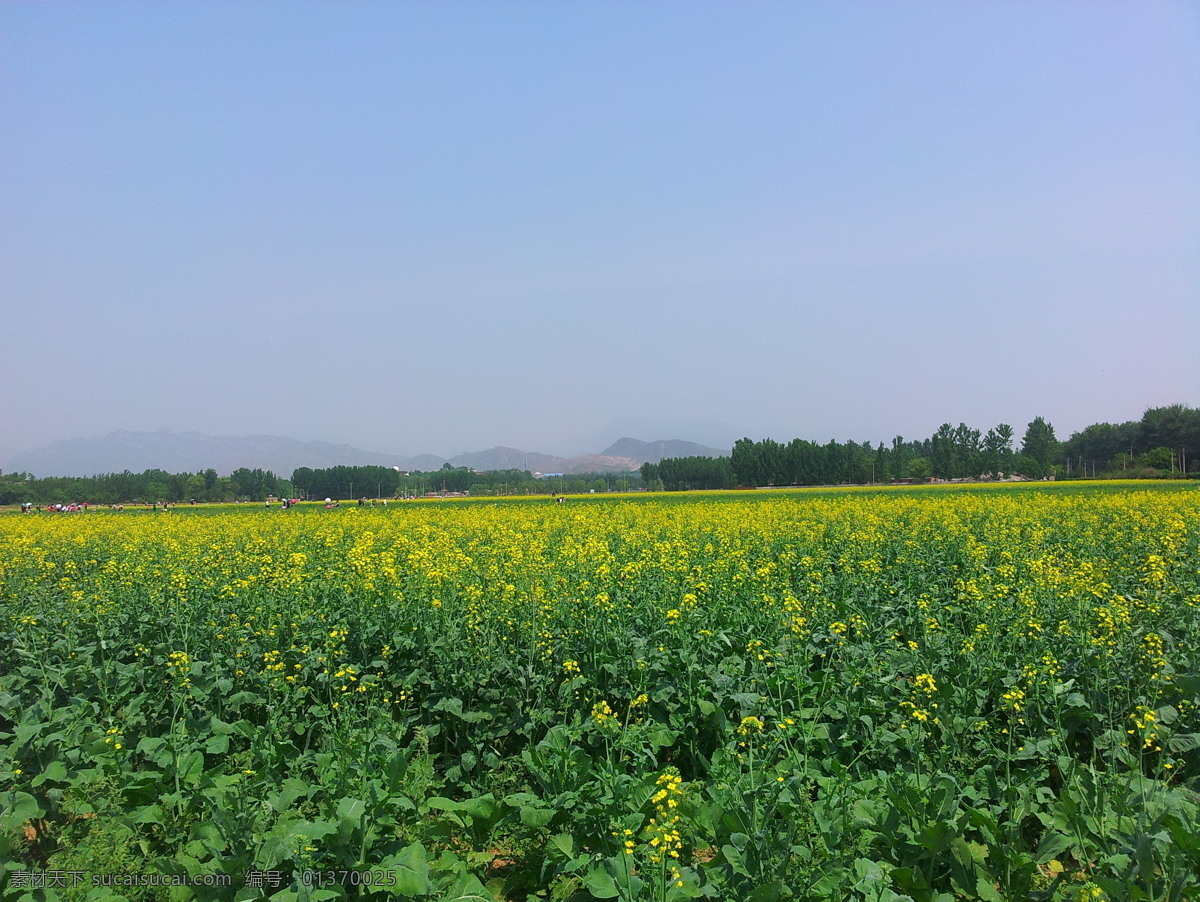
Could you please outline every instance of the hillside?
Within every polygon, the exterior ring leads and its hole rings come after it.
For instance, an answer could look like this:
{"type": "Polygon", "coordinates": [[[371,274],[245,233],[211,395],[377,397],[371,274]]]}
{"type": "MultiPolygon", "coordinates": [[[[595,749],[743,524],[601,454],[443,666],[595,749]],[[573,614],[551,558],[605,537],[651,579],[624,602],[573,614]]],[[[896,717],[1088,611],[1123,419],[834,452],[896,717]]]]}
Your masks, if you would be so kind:
{"type": "MultiPolygon", "coordinates": [[[[246,437],[214,436],[192,431],[180,433],[163,430],[153,432],[118,430],[101,437],[63,440],[13,456],[5,463],[4,470],[30,473],[36,476],[80,476],[157,469],[175,473],[214,469],[222,476],[241,468],[268,470],[286,477],[299,467],[318,469],[339,466],[383,466],[431,472],[442,467],[448,460],[432,454],[409,456],[366,450],[350,445],[315,441],[305,442],[280,436],[256,435],[246,437]]],[[[567,457],[499,445],[483,451],[461,453],[449,459],[451,466],[472,468],[478,471],[514,469],[545,473],[628,472],[646,462],[657,463],[665,457],[722,456],[729,452],[682,440],[643,441],[624,436],[600,453],[567,457]]]]}
{"type": "Polygon", "coordinates": [[[647,442],[628,437],[622,437],[600,453],[604,456],[630,459],[639,465],[646,462],[657,463],[666,458],[691,457],[721,457],[730,455],[729,449],[718,449],[683,440],[663,440],[647,442]]]}

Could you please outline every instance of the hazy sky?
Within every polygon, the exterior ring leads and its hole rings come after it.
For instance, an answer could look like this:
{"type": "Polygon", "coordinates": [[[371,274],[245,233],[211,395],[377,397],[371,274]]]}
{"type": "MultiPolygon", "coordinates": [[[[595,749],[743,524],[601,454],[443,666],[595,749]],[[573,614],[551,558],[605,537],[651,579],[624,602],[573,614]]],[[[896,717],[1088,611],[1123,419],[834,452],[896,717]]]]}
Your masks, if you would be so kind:
{"type": "Polygon", "coordinates": [[[1200,402],[1200,4],[1189,2],[549,2],[239,3],[0,3],[0,454],[121,428],[348,441],[375,450],[450,454],[499,444],[562,452],[616,420],[719,421],[730,437],[880,440],[927,437],[944,421],[1023,426],[1043,414],[1063,438],[1094,421],[1136,419],[1147,406],[1200,402]]]}

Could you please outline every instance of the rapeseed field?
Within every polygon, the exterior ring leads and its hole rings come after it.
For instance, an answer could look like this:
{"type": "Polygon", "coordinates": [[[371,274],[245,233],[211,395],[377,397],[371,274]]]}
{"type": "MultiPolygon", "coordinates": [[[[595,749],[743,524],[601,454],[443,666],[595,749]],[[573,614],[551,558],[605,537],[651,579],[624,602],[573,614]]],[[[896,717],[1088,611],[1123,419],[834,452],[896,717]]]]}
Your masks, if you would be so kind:
{"type": "Polygon", "coordinates": [[[559,504],[546,501],[414,502],[375,508],[213,508],[0,516],[0,892],[9,899],[332,899],[336,898],[718,900],[1168,900],[1200,898],[1200,492],[1121,485],[587,497],[559,504]],[[141,874],[141,883],[98,887],[95,874],[141,874]],[[53,873],[85,876],[46,885],[53,873]]]}

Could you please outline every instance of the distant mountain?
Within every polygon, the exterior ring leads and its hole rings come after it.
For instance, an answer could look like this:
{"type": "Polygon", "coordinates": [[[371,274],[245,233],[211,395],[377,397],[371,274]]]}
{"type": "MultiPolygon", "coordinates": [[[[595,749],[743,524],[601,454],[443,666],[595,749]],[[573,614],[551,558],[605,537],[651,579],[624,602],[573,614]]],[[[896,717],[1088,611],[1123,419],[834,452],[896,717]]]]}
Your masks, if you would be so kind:
{"type": "MultiPolygon", "coordinates": [[[[56,441],[42,448],[12,456],[5,469],[30,472],[37,476],[83,476],[124,471],[141,472],[147,469],[161,469],[171,473],[199,471],[211,467],[224,476],[241,467],[269,470],[287,477],[298,467],[320,468],[341,465],[382,465],[416,469],[411,461],[400,456],[362,450],[353,446],[319,442],[303,442],[283,437],[260,435],[245,437],[211,436],[196,432],[137,432],[120,430],[99,438],[84,438],[56,441]]],[[[444,460],[430,456],[428,469],[438,469],[444,460]]]]}
{"type": "Polygon", "coordinates": [[[447,462],[445,458],[430,454],[421,454],[414,457],[406,458],[399,458],[403,462],[398,464],[403,469],[414,471],[428,472],[440,469],[447,462]]]}
{"type": "Polygon", "coordinates": [[[639,467],[640,463],[629,458],[617,456],[585,454],[573,457],[568,459],[569,467],[560,471],[550,470],[542,472],[588,473],[625,472],[635,470],[639,467]]]}
{"type": "Polygon", "coordinates": [[[627,437],[623,437],[601,452],[605,456],[629,458],[639,464],[648,462],[657,464],[664,458],[693,457],[721,457],[729,455],[730,449],[722,450],[683,440],[664,440],[648,442],[627,437]]]}
{"type": "Polygon", "coordinates": [[[557,442],[550,445],[546,450],[567,457],[587,453],[612,441],[612,436],[686,436],[690,440],[711,448],[725,449],[720,453],[727,454],[735,441],[745,434],[745,426],[734,427],[714,419],[672,419],[628,416],[616,418],[587,433],[563,437],[557,442]]]}
{"type": "Polygon", "coordinates": [[[469,467],[478,471],[512,469],[546,472],[562,471],[557,465],[565,464],[564,459],[538,452],[529,452],[509,447],[496,446],[487,450],[476,452],[465,452],[450,458],[451,465],[458,467],[469,467]]]}
{"type": "Polygon", "coordinates": [[[581,473],[622,472],[636,469],[641,463],[625,457],[606,455],[582,455],[570,458],[498,446],[485,451],[460,454],[450,459],[451,465],[471,467],[477,471],[511,469],[525,470],[544,473],[581,473]]]}
{"type": "MultiPolygon", "coordinates": [[[[119,430],[103,437],[63,440],[13,456],[3,468],[43,476],[86,476],[106,473],[160,469],[171,473],[194,472],[211,468],[224,476],[241,467],[268,470],[285,477],[300,467],[317,468],[376,465],[423,471],[439,470],[448,460],[428,453],[412,457],[364,450],[347,444],[304,442],[277,436],[256,435],[247,437],[212,436],[196,432],[138,432],[119,430]]],[[[626,437],[617,441],[600,453],[566,457],[500,446],[483,451],[462,453],[449,460],[450,465],[470,467],[478,471],[514,469],[545,473],[625,472],[636,469],[644,462],[656,463],[665,457],[722,456],[728,452],[686,441],[676,440],[648,442],[626,437]]]]}

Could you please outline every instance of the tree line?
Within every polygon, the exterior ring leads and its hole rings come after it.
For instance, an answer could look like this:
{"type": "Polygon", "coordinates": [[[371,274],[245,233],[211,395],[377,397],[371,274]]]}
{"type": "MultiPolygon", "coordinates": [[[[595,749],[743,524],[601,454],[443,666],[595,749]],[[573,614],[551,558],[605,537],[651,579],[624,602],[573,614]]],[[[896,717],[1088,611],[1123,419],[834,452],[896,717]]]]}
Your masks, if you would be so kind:
{"type": "Polygon", "coordinates": [[[268,470],[240,468],[223,478],[212,468],[195,473],[171,473],[158,469],[149,469],[141,473],[127,471],[83,477],[35,477],[23,472],[0,475],[0,505],[27,502],[42,504],[68,504],[78,502],[97,504],[180,502],[230,502],[238,500],[262,500],[269,496],[288,497],[292,496],[292,483],[268,470]]]}
{"type": "Polygon", "coordinates": [[[642,481],[637,473],[573,474],[535,475],[528,470],[508,469],[478,472],[468,467],[455,467],[448,463],[439,470],[407,472],[380,466],[339,466],[319,469],[301,468],[294,471],[291,482],[305,498],[382,498],[423,496],[429,494],[466,494],[478,496],[607,492],[639,489],[642,481]]]}
{"type": "Polygon", "coordinates": [[[570,474],[535,477],[530,471],[513,469],[482,472],[447,464],[440,470],[403,472],[383,466],[339,466],[318,469],[302,467],[295,470],[290,479],[262,469],[240,468],[224,478],[213,469],[174,474],[154,468],[137,474],[128,471],[84,477],[36,477],[24,472],[0,474],[0,506],[28,502],[38,504],[69,504],[79,502],[102,505],[113,504],[260,501],[272,496],[311,499],[395,498],[448,493],[476,496],[558,494],[640,490],[642,483],[639,473],[570,474]]]}
{"type": "Polygon", "coordinates": [[[1072,476],[1089,475],[1127,476],[1132,475],[1191,474],[1200,472],[1200,409],[1177,405],[1148,409],[1139,420],[1117,424],[1105,423],[1093,424],[1062,443],[1057,459],[1064,472],[1072,476]]]}
{"type": "Polygon", "coordinates": [[[1120,424],[1096,423],[1060,443],[1051,424],[1040,416],[1028,423],[1018,448],[1012,425],[1000,423],[984,432],[961,422],[956,428],[947,422],[927,439],[909,441],[898,435],[889,444],[851,441],[820,444],[798,438],[786,443],[744,438],[735,443],[728,458],[673,458],[641,466],[642,481],[649,487],[670,490],[726,488],[741,486],[862,484],[939,479],[998,479],[1018,476],[1029,478],[1139,477],[1144,478],[1200,473],[1200,410],[1182,405],[1148,409],[1140,420],[1120,424]]]}
{"type": "Polygon", "coordinates": [[[889,445],[850,441],[821,444],[797,438],[784,444],[768,438],[757,442],[745,437],[735,443],[728,458],[675,458],[641,466],[644,483],[667,490],[745,486],[863,484],[906,480],[923,481],[930,476],[945,478],[971,478],[987,472],[998,477],[1016,472],[1040,476],[1046,472],[1053,449],[1053,428],[1039,417],[1029,425],[1020,453],[1013,448],[1014,428],[1002,423],[984,433],[961,422],[957,428],[945,423],[931,438],[911,442],[898,435],[889,445]]]}

